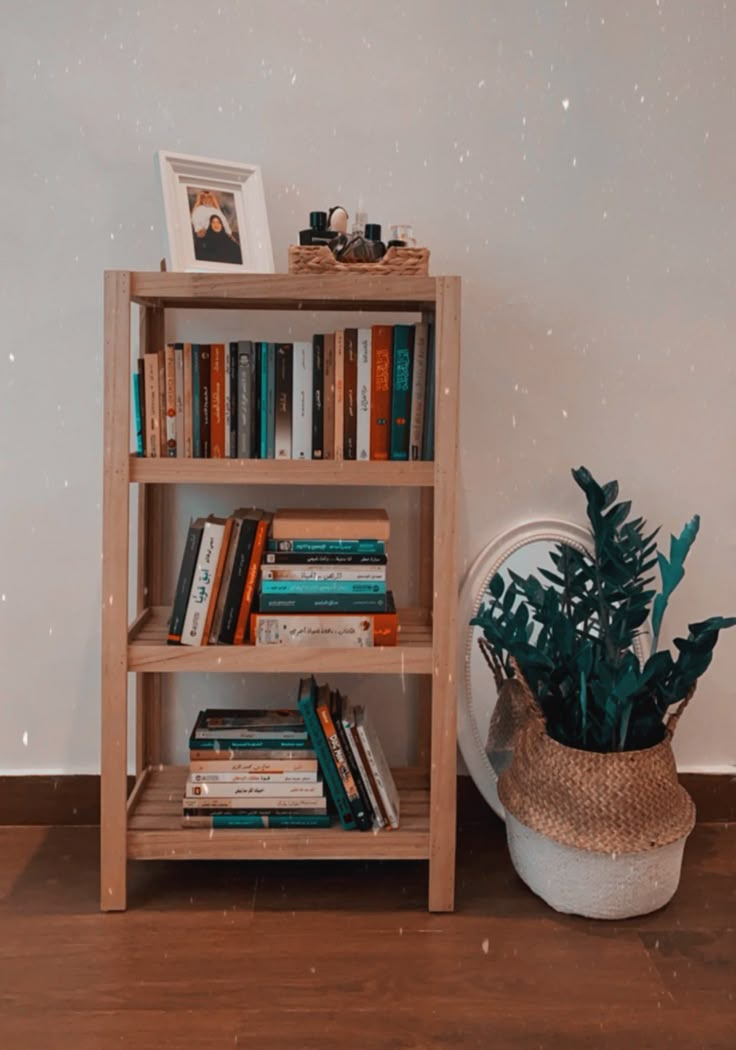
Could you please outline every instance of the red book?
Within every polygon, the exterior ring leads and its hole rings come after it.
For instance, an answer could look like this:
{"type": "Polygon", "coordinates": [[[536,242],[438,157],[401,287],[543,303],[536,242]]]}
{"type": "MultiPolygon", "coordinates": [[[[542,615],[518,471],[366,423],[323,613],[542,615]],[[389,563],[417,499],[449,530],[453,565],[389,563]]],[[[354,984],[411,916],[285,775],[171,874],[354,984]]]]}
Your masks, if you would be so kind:
{"type": "Polygon", "coordinates": [[[213,344],[211,348],[210,375],[210,457],[215,458],[225,458],[226,420],[225,403],[225,380],[226,360],[224,344],[213,344]]]}
{"type": "Polygon", "coordinates": [[[393,325],[374,325],[372,329],[372,382],[370,440],[370,459],[375,460],[389,460],[390,451],[392,374],[393,325]]]}
{"type": "Polygon", "coordinates": [[[258,523],[242,597],[234,638],[234,644],[244,644],[249,616],[251,610],[261,564],[272,515],[264,513],[263,517],[258,523]]]}

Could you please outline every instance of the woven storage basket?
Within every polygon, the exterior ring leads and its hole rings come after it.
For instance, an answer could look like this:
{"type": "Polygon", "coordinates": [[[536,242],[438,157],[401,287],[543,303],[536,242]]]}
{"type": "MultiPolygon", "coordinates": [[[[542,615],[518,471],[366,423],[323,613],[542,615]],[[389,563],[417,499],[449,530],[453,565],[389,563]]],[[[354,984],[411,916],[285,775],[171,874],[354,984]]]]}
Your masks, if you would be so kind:
{"type": "Polygon", "coordinates": [[[386,253],[379,261],[364,263],[341,262],[336,259],[329,247],[321,246],[290,246],[288,250],[288,272],[293,275],[312,274],[318,275],[352,273],[362,273],[377,276],[428,276],[429,250],[425,248],[389,248],[386,253]]]}
{"type": "Polygon", "coordinates": [[[605,753],[584,751],[564,746],[547,735],[544,719],[526,683],[517,669],[517,676],[528,707],[528,718],[515,737],[512,762],[499,779],[498,794],[507,812],[507,836],[514,867],[531,889],[558,910],[603,918],[621,918],[649,912],[666,904],[678,888],[684,842],[695,824],[695,805],[679,783],[671,743],[674,728],[694,689],[668,722],[664,741],[646,750],[605,753]]]}

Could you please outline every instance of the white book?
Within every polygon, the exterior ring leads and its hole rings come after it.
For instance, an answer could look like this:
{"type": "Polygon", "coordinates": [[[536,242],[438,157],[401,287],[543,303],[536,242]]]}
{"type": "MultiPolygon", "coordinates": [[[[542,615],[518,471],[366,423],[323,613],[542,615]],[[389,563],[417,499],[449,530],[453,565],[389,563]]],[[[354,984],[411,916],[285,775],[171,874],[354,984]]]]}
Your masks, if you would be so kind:
{"type": "Polygon", "coordinates": [[[311,799],[314,805],[318,805],[324,796],[323,783],[318,781],[310,783],[290,782],[197,782],[189,778],[186,783],[185,798],[252,799],[267,798],[270,806],[272,799],[311,799]]]}
{"type": "Polygon", "coordinates": [[[312,460],[312,411],[313,389],[313,345],[308,342],[294,342],[293,347],[292,425],[292,447],[291,458],[298,460],[312,460]]]}
{"type": "Polygon", "coordinates": [[[398,792],[379,739],[365,709],[357,704],[354,709],[358,733],[391,826],[395,829],[399,827],[400,806],[398,792]]]}
{"type": "Polygon", "coordinates": [[[253,795],[251,796],[225,797],[220,796],[194,797],[185,796],[183,800],[184,809],[201,810],[205,812],[209,810],[239,810],[244,809],[261,810],[265,809],[304,810],[314,813],[326,813],[326,797],[292,797],[253,795]]]}
{"type": "Polygon", "coordinates": [[[262,783],[283,784],[297,783],[302,784],[315,783],[319,779],[317,771],[291,771],[287,770],[283,772],[225,772],[221,773],[193,772],[189,774],[187,783],[200,784],[262,783]]]}
{"type": "Polygon", "coordinates": [[[372,780],[366,767],[359,747],[355,738],[357,731],[354,712],[349,701],[344,699],[343,704],[342,719],[346,737],[354,760],[374,814],[373,827],[379,830],[385,827],[386,822],[382,814],[378,801],[374,792],[372,780]]]}
{"type": "Polygon", "coordinates": [[[413,373],[411,398],[410,421],[409,460],[418,460],[422,459],[422,452],[424,431],[427,358],[428,324],[419,322],[415,327],[413,373]]]}
{"type": "Polygon", "coordinates": [[[215,573],[224,535],[225,523],[222,519],[209,519],[205,522],[182,632],[181,644],[195,646],[206,644],[204,636],[204,627],[211,598],[215,573]]]}
{"type": "Polygon", "coordinates": [[[331,648],[373,647],[373,633],[372,618],[370,614],[330,614],[324,618],[313,613],[291,614],[284,616],[255,613],[253,617],[255,625],[255,645],[292,645],[331,648]]]}
{"type": "Polygon", "coordinates": [[[356,582],[362,581],[381,582],[386,582],[386,565],[369,566],[352,566],[348,567],[313,564],[309,565],[280,565],[269,564],[261,566],[261,581],[333,581],[356,582]]]}
{"type": "Polygon", "coordinates": [[[233,759],[190,759],[190,774],[197,773],[204,776],[221,775],[228,777],[241,774],[283,776],[297,772],[302,775],[309,773],[317,777],[318,763],[316,758],[285,759],[280,755],[271,759],[260,757],[256,759],[239,757],[233,753],[233,759]]]}
{"type": "Polygon", "coordinates": [[[371,353],[371,328],[360,328],[358,332],[357,385],[357,427],[356,460],[370,460],[370,423],[372,354],[371,353]]]}
{"type": "Polygon", "coordinates": [[[176,453],[177,457],[183,458],[185,454],[184,403],[184,354],[182,345],[175,345],[174,350],[175,380],[175,395],[176,415],[175,422],[176,444],[176,453]]]}

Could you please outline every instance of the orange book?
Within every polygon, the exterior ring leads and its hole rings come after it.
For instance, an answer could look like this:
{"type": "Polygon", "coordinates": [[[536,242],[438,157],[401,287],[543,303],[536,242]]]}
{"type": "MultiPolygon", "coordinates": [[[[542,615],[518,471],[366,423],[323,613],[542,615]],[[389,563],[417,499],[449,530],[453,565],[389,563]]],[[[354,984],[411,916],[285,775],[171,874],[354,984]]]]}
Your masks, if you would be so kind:
{"type": "Polygon", "coordinates": [[[233,526],[233,517],[226,519],[222,542],[213,580],[213,587],[203,630],[202,644],[208,644],[220,586],[222,579],[223,571],[227,555],[230,538],[233,526]]]}
{"type": "Polygon", "coordinates": [[[250,611],[252,606],[254,595],[272,516],[271,514],[265,513],[258,523],[242,597],[234,638],[233,644],[244,644],[250,611]]]}
{"type": "Polygon", "coordinates": [[[393,335],[393,325],[374,325],[372,329],[372,391],[370,415],[370,459],[375,460],[388,460],[390,451],[391,415],[391,386],[393,335]]]}
{"type": "Polygon", "coordinates": [[[225,401],[225,378],[226,360],[224,344],[213,344],[211,348],[210,397],[210,458],[225,458],[226,420],[225,401]]]}

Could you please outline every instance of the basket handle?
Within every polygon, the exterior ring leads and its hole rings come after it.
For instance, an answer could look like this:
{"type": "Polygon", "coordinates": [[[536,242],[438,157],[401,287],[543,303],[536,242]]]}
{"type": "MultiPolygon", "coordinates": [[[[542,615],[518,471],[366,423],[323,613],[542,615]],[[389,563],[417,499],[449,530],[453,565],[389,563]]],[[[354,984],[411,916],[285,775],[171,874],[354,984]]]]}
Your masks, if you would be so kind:
{"type": "Polygon", "coordinates": [[[511,678],[506,677],[502,663],[490,644],[484,636],[478,637],[478,643],[485,660],[493,674],[499,693],[507,681],[517,681],[526,714],[529,720],[545,727],[544,716],[518,664],[514,658],[510,656],[510,662],[514,673],[511,678]]]}
{"type": "Polygon", "coordinates": [[[541,708],[515,658],[511,657],[509,659],[513,672],[513,676],[519,684],[520,690],[524,703],[529,721],[535,724],[542,729],[546,731],[546,722],[541,708]]]}
{"type": "Polygon", "coordinates": [[[696,681],[691,686],[686,695],[675,712],[671,714],[666,724],[666,731],[670,738],[672,738],[682,715],[695,692],[697,683],[696,681]]]}
{"type": "Polygon", "coordinates": [[[506,680],[501,663],[496,654],[484,636],[479,636],[478,643],[483,656],[493,675],[497,689],[499,693],[503,685],[506,680]]]}

